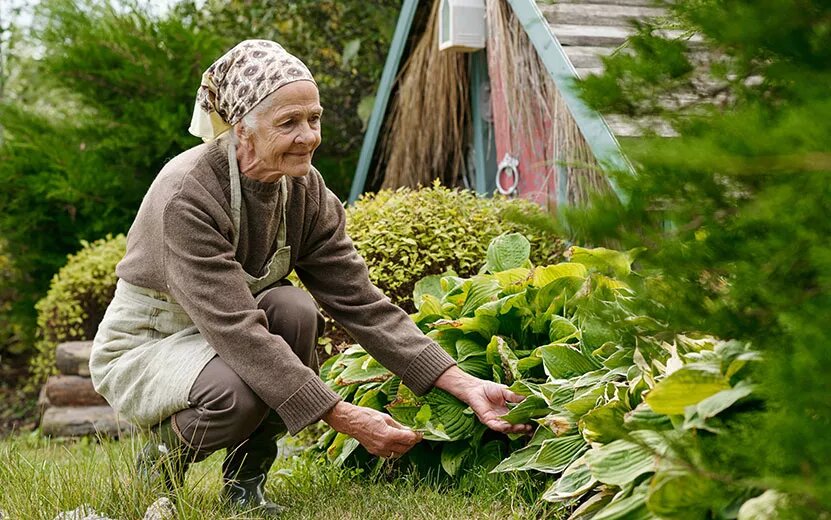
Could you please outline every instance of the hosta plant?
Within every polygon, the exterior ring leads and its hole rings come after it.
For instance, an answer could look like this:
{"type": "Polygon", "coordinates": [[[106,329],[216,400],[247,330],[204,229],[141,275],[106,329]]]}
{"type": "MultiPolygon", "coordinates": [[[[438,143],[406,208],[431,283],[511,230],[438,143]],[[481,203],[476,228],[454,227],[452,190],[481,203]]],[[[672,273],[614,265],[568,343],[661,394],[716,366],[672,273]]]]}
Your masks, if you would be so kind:
{"type": "MultiPolygon", "coordinates": [[[[356,344],[330,360],[321,368],[321,376],[343,399],[389,413],[399,422],[423,432],[426,440],[403,459],[420,466],[439,467],[452,476],[467,465],[487,465],[497,472],[530,471],[552,480],[542,499],[573,504],[575,519],[736,517],[743,500],[753,497],[753,490],[739,485],[721,485],[695,471],[697,444],[722,431],[732,415],[757,405],[749,375],[758,356],[743,344],[695,334],[679,335],[665,324],[635,311],[631,264],[636,251],[626,253],[603,249],[570,248],[570,262],[536,267],[529,262],[529,243],[519,234],[509,234],[493,240],[480,273],[467,279],[450,274],[425,278],[415,287],[414,302],[418,312],[412,316],[417,325],[456,359],[461,369],[478,377],[504,383],[527,398],[504,417],[511,423],[537,423],[533,437],[527,442],[488,431],[465,404],[437,388],[419,398],[356,344]],[[719,510],[698,510],[699,504],[719,503],[719,510]]],[[[330,430],[319,440],[331,461],[342,463],[352,456],[367,457],[354,439],[330,430]]]]}

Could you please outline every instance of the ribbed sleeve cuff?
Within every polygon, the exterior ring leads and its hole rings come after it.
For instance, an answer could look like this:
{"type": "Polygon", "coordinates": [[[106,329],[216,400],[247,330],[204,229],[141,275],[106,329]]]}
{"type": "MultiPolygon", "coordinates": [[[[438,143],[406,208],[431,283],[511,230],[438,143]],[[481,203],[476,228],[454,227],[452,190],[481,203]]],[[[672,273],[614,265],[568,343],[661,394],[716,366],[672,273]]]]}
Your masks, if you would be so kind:
{"type": "Polygon", "coordinates": [[[442,373],[452,366],[456,365],[456,361],[449,355],[437,343],[432,343],[423,349],[419,355],[410,363],[406,370],[402,375],[402,382],[417,395],[422,395],[428,392],[432,388],[435,381],[442,373]]]}
{"type": "Polygon", "coordinates": [[[334,392],[319,378],[315,377],[306,382],[278,407],[276,411],[285,423],[289,433],[293,435],[312,423],[316,422],[342,398],[334,392]]]}

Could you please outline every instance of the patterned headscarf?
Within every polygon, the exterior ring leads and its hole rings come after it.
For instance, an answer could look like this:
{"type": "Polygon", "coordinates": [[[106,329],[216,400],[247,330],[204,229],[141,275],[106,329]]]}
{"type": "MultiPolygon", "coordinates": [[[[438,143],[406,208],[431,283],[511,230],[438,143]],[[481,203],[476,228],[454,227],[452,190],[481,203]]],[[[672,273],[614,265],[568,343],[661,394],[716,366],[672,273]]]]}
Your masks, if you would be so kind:
{"type": "Polygon", "coordinates": [[[189,132],[208,141],[213,140],[237,123],[258,104],[270,94],[286,84],[303,80],[315,82],[312,75],[303,62],[289,53],[277,43],[266,40],[246,40],[237,45],[211,65],[202,76],[201,84],[198,90],[191,124],[189,132]]]}

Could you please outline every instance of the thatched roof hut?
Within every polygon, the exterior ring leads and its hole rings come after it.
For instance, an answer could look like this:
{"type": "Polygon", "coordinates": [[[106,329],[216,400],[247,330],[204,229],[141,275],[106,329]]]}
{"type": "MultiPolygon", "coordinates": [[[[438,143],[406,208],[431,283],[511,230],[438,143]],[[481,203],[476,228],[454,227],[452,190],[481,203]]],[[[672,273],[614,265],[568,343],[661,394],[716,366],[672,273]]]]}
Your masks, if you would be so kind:
{"type": "Polygon", "coordinates": [[[549,207],[583,203],[592,190],[615,190],[602,171],[608,166],[626,166],[616,137],[637,135],[639,127],[621,118],[606,119],[586,106],[578,96],[573,79],[603,70],[601,57],[621,48],[634,29],[631,22],[661,16],[663,10],[651,6],[651,0],[559,0],[555,5],[549,1],[519,0],[457,0],[483,6],[487,38],[485,49],[470,53],[438,50],[439,31],[450,0],[405,0],[367,131],[350,199],[354,200],[365,189],[425,185],[439,178],[445,185],[469,187],[485,194],[498,190],[534,200],[549,207]]]}

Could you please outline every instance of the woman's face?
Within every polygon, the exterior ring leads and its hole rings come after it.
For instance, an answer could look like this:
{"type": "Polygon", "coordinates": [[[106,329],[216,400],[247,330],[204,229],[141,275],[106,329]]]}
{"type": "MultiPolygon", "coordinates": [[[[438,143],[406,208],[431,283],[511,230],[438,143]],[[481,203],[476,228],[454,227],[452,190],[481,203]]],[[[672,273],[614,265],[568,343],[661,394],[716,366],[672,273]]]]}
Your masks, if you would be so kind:
{"type": "Polygon", "coordinates": [[[261,112],[256,127],[239,134],[241,148],[240,165],[244,174],[250,178],[263,182],[275,182],[284,175],[292,177],[301,177],[309,174],[313,153],[321,142],[321,133],[320,122],[322,113],[317,86],[309,81],[299,81],[284,85],[262,102],[267,104],[261,112]]]}

